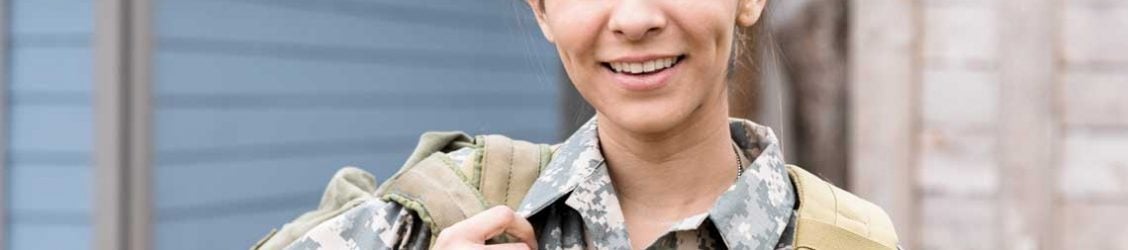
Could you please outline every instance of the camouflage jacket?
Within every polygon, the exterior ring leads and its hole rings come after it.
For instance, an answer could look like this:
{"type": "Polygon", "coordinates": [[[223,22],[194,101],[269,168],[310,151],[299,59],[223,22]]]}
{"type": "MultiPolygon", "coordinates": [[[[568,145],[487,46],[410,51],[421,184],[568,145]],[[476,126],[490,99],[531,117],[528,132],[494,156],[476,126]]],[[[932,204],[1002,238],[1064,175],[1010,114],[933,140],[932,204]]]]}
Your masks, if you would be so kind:
{"type": "MultiPolygon", "coordinates": [[[[744,120],[731,120],[730,127],[734,141],[752,161],[746,163],[744,174],[720,197],[709,212],[686,218],[671,227],[647,249],[790,249],[796,198],[786,170],[778,140],[769,128],[744,120]]],[[[618,199],[599,146],[594,119],[579,129],[557,149],[553,159],[533,185],[517,212],[533,224],[541,249],[631,249],[618,199]]],[[[397,203],[372,199],[316,226],[286,249],[427,249],[431,233],[419,218],[397,203]]],[[[465,152],[451,152],[453,159],[465,152]]]]}

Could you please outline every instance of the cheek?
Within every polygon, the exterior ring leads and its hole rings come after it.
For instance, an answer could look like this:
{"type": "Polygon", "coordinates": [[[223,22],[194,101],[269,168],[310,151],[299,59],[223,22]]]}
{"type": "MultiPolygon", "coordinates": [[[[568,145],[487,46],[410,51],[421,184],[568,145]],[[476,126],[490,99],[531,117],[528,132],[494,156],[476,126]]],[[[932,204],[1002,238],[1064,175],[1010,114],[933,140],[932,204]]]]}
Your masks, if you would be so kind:
{"type": "Polygon", "coordinates": [[[717,51],[727,50],[732,40],[732,33],[735,26],[735,4],[724,1],[677,1],[663,7],[671,22],[670,28],[676,29],[677,37],[694,54],[701,59],[706,59],[713,62],[717,51]]]}
{"type": "Polygon", "coordinates": [[[602,25],[601,10],[596,6],[589,4],[570,3],[570,1],[547,1],[557,3],[548,6],[551,11],[547,13],[546,21],[554,36],[555,40],[555,44],[561,52],[561,56],[573,57],[582,56],[590,56],[591,52],[596,44],[602,25]]]}
{"type": "Polygon", "coordinates": [[[720,79],[724,79],[724,73],[728,66],[732,51],[735,22],[735,14],[733,10],[715,3],[711,4],[702,3],[683,7],[683,11],[679,12],[679,20],[684,20],[682,24],[688,44],[698,59],[695,63],[695,68],[706,75],[710,79],[718,75],[720,79]],[[716,14],[718,13],[730,13],[728,14],[716,14]]]}
{"type": "Polygon", "coordinates": [[[552,31],[559,56],[567,74],[576,88],[585,98],[592,102],[598,102],[599,90],[595,88],[593,78],[602,68],[596,63],[594,58],[606,14],[606,10],[600,6],[590,3],[570,3],[571,1],[546,1],[553,4],[549,5],[547,10],[546,21],[548,28],[552,31]]]}

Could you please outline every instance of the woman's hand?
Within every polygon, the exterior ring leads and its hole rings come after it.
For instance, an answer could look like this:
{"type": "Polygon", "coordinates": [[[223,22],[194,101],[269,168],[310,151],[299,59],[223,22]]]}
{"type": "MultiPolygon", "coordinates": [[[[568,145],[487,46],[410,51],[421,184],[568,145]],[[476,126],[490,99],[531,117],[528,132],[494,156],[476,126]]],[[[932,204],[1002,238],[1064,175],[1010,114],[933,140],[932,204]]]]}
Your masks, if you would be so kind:
{"type": "Polygon", "coordinates": [[[537,244],[532,226],[527,220],[521,217],[508,207],[504,206],[495,206],[451,226],[443,230],[438,236],[435,243],[434,249],[536,249],[537,244]],[[486,241],[503,233],[516,237],[520,243],[510,243],[486,245],[486,241]]]}

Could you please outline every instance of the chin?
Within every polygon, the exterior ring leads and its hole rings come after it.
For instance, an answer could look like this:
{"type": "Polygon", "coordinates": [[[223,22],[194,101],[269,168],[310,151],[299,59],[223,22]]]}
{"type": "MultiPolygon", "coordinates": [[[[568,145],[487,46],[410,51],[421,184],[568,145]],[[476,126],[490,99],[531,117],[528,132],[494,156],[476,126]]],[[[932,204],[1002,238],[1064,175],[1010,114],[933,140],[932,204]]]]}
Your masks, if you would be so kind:
{"type": "Polygon", "coordinates": [[[601,112],[602,117],[600,123],[608,122],[612,122],[622,129],[633,133],[650,134],[655,134],[664,133],[676,127],[684,122],[687,117],[683,112],[678,112],[667,109],[652,107],[641,107],[636,109],[622,109],[612,110],[608,112],[601,112]]]}

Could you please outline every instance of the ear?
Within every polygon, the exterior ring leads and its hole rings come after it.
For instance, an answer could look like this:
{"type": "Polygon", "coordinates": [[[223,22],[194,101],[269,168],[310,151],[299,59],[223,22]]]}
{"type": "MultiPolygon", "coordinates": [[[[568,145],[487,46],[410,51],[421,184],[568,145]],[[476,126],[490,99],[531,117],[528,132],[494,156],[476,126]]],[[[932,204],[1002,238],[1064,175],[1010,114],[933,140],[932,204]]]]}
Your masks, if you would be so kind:
{"type": "Polygon", "coordinates": [[[748,27],[754,25],[762,16],[762,12],[764,9],[768,0],[739,0],[737,16],[737,24],[744,27],[748,27]]]}
{"type": "Polygon", "coordinates": [[[544,0],[526,0],[533,12],[539,27],[545,37],[550,43],[554,43],[554,37],[551,30],[547,24],[546,16],[544,12],[545,8],[542,4],[544,0]]]}

